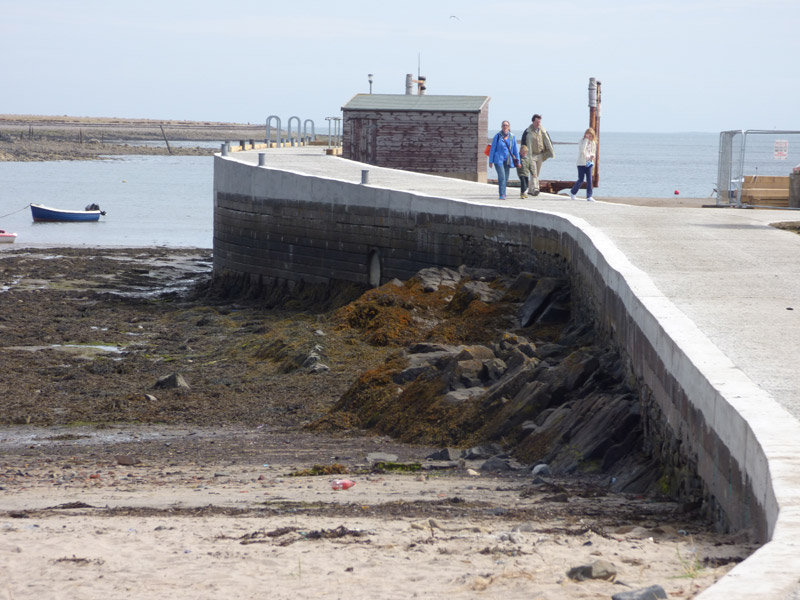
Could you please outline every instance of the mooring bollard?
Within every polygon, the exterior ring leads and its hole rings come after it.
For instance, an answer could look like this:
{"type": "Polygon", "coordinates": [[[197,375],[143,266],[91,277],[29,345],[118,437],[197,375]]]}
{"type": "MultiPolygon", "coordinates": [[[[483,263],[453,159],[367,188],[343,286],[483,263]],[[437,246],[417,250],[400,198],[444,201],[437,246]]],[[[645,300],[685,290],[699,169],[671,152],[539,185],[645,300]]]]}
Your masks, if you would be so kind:
{"type": "Polygon", "coordinates": [[[265,166],[266,153],[259,153],[258,156],[258,166],[265,166]]]}
{"type": "Polygon", "coordinates": [[[226,143],[222,143],[221,146],[221,152],[222,156],[228,156],[227,145],[226,143]]]}
{"type": "Polygon", "coordinates": [[[368,184],[369,182],[369,170],[362,170],[361,173],[361,184],[368,184]]]}

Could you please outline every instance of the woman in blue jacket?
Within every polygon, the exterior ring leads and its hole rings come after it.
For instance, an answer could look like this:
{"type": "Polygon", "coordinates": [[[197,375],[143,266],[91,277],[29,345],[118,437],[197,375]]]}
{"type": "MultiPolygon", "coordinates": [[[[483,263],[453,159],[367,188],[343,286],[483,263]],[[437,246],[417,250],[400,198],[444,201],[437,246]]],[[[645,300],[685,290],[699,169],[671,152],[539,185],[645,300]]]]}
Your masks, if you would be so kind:
{"type": "Polygon", "coordinates": [[[520,159],[515,137],[510,131],[510,125],[509,121],[503,121],[501,125],[501,131],[494,136],[491,146],[489,156],[489,168],[495,167],[497,174],[499,193],[499,198],[502,200],[506,199],[506,189],[510,168],[513,162],[514,167],[519,166],[520,159]]]}

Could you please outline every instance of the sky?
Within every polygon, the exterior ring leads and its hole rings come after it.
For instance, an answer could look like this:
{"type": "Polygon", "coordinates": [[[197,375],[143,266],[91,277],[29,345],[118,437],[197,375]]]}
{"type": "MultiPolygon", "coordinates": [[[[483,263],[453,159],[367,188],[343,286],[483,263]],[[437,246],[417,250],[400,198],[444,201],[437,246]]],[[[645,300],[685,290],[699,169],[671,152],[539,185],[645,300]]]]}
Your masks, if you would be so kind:
{"type": "Polygon", "coordinates": [[[325,117],[340,116],[340,109],[355,93],[369,93],[368,73],[374,74],[373,94],[403,94],[406,73],[426,75],[428,94],[490,96],[490,133],[506,118],[516,131],[527,126],[534,111],[543,115],[543,125],[554,131],[580,131],[588,125],[588,83],[591,76],[602,82],[601,130],[608,132],[716,132],[732,129],[800,130],[800,0],[527,0],[523,1],[405,0],[400,2],[332,0],[174,0],[123,2],[112,0],[0,0],[0,113],[264,123],[269,115],[280,116],[284,129],[290,116],[314,120],[318,133],[328,133],[325,117]]]}

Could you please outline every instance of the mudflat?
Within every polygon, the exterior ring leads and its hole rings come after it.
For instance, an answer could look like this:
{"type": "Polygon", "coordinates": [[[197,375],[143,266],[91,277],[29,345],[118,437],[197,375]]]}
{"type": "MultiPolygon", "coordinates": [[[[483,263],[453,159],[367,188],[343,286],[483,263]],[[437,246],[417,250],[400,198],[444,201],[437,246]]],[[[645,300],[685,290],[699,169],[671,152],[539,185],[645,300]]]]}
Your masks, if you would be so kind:
{"type": "Polygon", "coordinates": [[[361,372],[381,364],[397,348],[369,345],[359,331],[338,326],[328,310],[265,308],[263,303],[213,297],[205,292],[210,276],[210,251],[179,249],[11,249],[0,251],[0,422],[0,528],[1,576],[9,598],[100,598],[122,594],[139,598],[174,597],[315,597],[330,598],[421,597],[596,598],[659,584],[673,597],[688,598],[710,585],[754,550],[745,533],[734,536],[716,534],[694,509],[662,498],[612,493],[602,475],[533,476],[523,464],[503,473],[482,469],[484,460],[429,460],[433,447],[399,443],[370,431],[310,432],[305,426],[325,415],[361,372]],[[598,578],[579,581],[566,575],[570,569],[595,563],[598,578]],[[328,370],[303,369],[301,359],[312,351],[323,358],[328,370]],[[336,478],[355,482],[349,489],[333,490],[336,478]],[[184,384],[163,384],[169,375],[179,375],[184,384]]]}
{"type": "Polygon", "coordinates": [[[87,160],[94,160],[105,155],[137,154],[160,155],[210,155],[219,150],[206,144],[194,146],[186,144],[168,146],[168,142],[210,142],[215,141],[264,140],[265,126],[259,125],[188,121],[24,115],[0,115],[0,161],[87,160]]]}

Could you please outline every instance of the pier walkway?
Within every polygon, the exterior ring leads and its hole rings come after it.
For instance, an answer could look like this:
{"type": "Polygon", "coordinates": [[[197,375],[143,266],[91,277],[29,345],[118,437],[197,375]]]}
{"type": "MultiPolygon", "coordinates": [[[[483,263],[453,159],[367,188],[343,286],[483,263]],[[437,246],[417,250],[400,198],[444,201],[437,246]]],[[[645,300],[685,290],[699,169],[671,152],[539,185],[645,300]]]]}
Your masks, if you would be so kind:
{"type": "MultiPolygon", "coordinates": [[[[673,207],[667,208],[645,207],[543,194],[535,198],[519,199],[517,189],[510,189],[507,201],[498,200],[496,186],[385,169],[325,155],[318,147],[267,150],[265,167],[360,184],[362,169],[369,169],[368,186],[393,189],[469,203],[545,212],[565,217],[590,233],[597,247],[627,279],[638,297],[647,296],[647,305],[661,323],[669,322],[669,334],[747,421],[766,457],[766,464],[750,465],[752,473],[767,469],[780,513],[771,541],[704,594],[702,598],[765,597],[800,598],[800,468],[800,369],[795,361],[800,362],[800,235],[770,226],[774,222],[800,220],[800,215],[787,211],[673,207]]],[[[227,159],[257,165],[258,151],[230,154],[227,159]]],[[[714,423],[715,428],[725,431],[725,423],[714,423]]],[[[729,431],[732,438],[745,433],[729,431]]]]}

